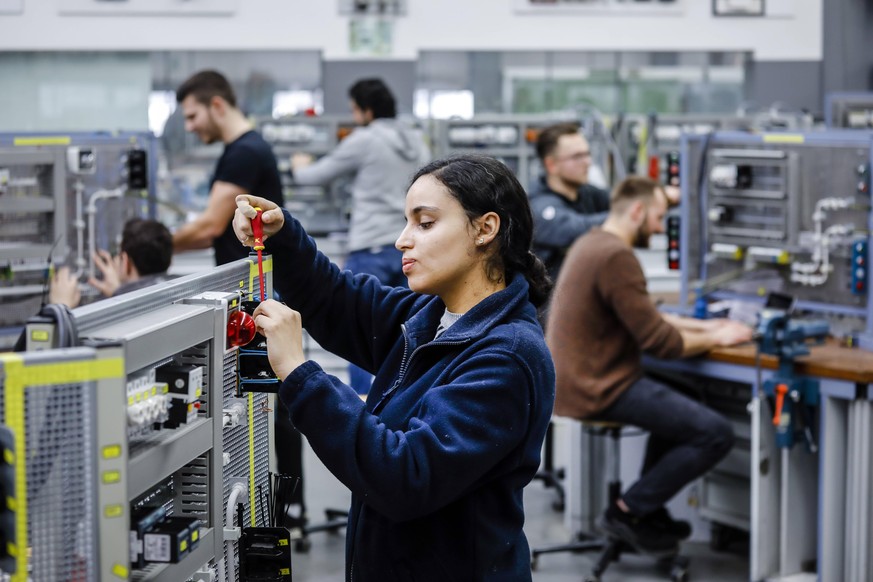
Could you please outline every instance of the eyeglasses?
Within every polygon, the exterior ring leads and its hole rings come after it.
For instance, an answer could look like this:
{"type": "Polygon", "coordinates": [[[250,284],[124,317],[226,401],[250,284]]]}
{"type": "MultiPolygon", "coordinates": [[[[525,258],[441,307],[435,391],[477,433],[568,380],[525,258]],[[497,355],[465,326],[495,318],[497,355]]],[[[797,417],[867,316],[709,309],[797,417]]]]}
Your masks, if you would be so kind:
{"type": "Polygon", "coordinates": [[[580,152],[559,158],[556,158],[558,162],[570,161],[578,163],[587,160],[591,158],[591,151],[583,151],[585,152],[580,152]]]}

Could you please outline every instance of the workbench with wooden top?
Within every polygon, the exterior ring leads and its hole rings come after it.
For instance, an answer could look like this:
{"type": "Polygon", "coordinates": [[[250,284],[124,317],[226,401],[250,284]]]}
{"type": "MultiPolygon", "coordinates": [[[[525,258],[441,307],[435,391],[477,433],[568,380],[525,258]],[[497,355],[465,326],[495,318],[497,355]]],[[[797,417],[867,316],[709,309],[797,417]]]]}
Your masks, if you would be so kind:
{"type": "MultiPolygon", "coordinates": [[[[750,542],[750,580],[779,580],[811,569],[818,572],[818,580],[864,580],[873,567],[867,551],[873,539],[873,392],[873,352],[841,345],[837,340],[830,339],[823,344],[810,346],[810,354],[795,359],[796,374],[818,381],[821,397],[818,417],[814,430],[817,450],[811,451],[801,442],[789,450],[776,447],[772,410],[760,386],[777,371],[778,358],[767,355],[758,356],[756,344],[717,348],[697,358],[666,361],[645,357],[644,364],[650,372],[669,372],[702,385],[718,380],[729,386],[746,385],[750,390],[739,393],[751,396],[746,406],[748,426],[735,426],[739,446],[748,437],[748,449],[738,457],[749,461],[748,506],[750,542]]],[[[717,507],[709,513],[718,521],[720,500],[742,498],[736,491],[719,491],[718,484],[730,483],[735,489],[742,486],[738,480],[720,480],[710,475],[701,480],[701,512],[705,517],[708,504],[717,507]]]]}

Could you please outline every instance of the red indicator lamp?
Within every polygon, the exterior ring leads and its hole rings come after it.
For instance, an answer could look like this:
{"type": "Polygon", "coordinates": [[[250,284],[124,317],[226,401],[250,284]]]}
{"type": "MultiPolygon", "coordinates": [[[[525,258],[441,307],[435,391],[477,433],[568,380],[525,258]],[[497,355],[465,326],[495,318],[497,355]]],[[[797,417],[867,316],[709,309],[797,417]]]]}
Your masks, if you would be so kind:
{"type": "Polygon", "coordinates": [[[227,332],[227,343],[228,349],[235,347],[245,346],[253,340],[256,334],[256,326],[254,320],[251,315],[242,311],[235,311],[228,317],[227,332]]]}

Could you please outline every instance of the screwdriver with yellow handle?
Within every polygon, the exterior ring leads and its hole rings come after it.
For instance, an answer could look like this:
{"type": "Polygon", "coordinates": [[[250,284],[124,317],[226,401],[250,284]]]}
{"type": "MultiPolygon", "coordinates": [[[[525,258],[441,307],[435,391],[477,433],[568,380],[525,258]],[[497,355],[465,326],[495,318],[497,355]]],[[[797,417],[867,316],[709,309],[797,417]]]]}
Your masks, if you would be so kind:
{"type": "Polygon", "coordinates": [[[265,248],[263,241],[263,231],[262,216],[263,212],[260,207],[254,207],[256,214],[251,223],[252,227],[254,243],[253,248],[257,253],[257,258],[261,297],[261,301],[266,301],[266,293],[263,266],[262,252],[265,248]]]}

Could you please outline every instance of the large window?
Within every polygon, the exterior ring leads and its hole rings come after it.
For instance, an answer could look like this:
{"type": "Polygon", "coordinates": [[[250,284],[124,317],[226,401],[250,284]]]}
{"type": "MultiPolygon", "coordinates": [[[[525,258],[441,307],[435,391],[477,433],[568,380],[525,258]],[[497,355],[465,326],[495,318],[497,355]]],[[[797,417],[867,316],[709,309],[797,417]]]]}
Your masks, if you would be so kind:
{"type": "Polygon", "coordinates": [[[475,97],[475,113],[543,113],[576,109],[593,108],[606,113],[733,113],[743,102],[746,63],[750,56],[745,53],[669,52],[425,52],[420,55],[417,86],[430,92],[471,90],[475,97]]]}

